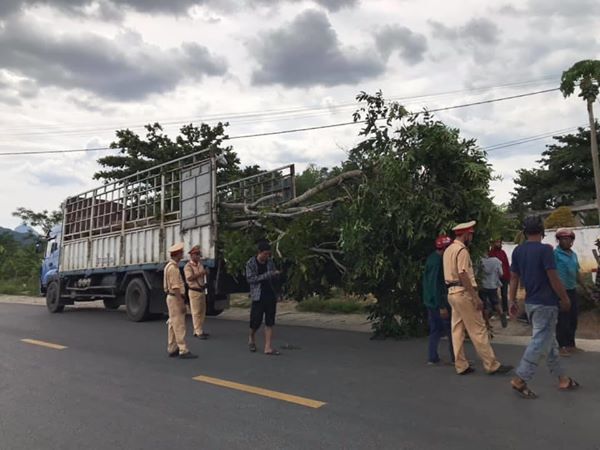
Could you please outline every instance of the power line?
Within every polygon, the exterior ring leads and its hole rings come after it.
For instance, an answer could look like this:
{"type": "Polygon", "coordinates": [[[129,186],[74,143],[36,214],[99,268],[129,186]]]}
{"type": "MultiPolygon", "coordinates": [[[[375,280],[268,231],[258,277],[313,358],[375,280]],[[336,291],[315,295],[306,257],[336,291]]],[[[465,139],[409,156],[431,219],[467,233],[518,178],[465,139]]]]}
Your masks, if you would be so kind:
{"type": "MultiPolygon", "coordinates": [[[[325,129],[341,127],[352,125],[365,123],[365,121],[351,121],[332,124],[291,129],[234,136],[223,139],[226,140],[232,140],[270,136],[325,129]]],[[[557,91],[559,88],[554,88],[515,95],[459,105],[452,106],[430,110],[426,111],[430,113],[486,104],[509,100],[542,94],[557,91]]],[[[44,154],[53,154],[100,151],[113,149],[110,147],[94,147],[96,148],[59,150],[46,150],[22,152],[6,152],[0,153],[0,156],[35,155],[44,154]]]]}
{"type": "MultiPolygon", "coordinates": [[[[230,121],[237,123],[250,123],[261,121],[285,120],[292,114],[301,114],[297,118],[311,116],[316,112],[320,114],[327,114],[336,111],[356,107],[356,102],[333,105],[297,107],[280,109],[253,111],[238,113],[221,113],[200,117],[195,117],[188,119],[181,119],[173,121],[163,121],[161,125],[180,125],[191,122],[230,121]]],[[[478,92],[501,88],[544,83],[555,81],[556,77],[547,77],[542,79],[509,83],[477,88],[471,88],[411,96],[392,96],[387,98],[392,101],[403,101],[406,105],[419,100],[466,92],[478,92]],[[413,102],[406,102],[412,100],[413,102]]],[[[59,135],[69,135],[105,131],[112,131],[116,128],[142,128],[146,125],[137,125],[126,127],[119,125],[96,128],[82,128],[46,130],[22,133],[12,133],[3,131],[3,136],[59,135]]]]}

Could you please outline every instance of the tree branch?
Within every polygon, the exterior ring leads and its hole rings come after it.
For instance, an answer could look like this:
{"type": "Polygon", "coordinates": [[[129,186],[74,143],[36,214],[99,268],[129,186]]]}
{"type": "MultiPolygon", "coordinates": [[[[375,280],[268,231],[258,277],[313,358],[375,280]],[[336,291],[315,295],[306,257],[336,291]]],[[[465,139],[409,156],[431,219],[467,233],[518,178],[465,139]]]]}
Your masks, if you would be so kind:
{"type": "Polygon", "coordinates": [[[340,184],[349,179],[359,177],[363,175],[362,170],[353,170],[351,171],[345,172],[335,177],[324,181],[318,185],[310,189],[303,194],[280,205],[283,209],[298,205],[317,194],[329,188],[340,184]]]}

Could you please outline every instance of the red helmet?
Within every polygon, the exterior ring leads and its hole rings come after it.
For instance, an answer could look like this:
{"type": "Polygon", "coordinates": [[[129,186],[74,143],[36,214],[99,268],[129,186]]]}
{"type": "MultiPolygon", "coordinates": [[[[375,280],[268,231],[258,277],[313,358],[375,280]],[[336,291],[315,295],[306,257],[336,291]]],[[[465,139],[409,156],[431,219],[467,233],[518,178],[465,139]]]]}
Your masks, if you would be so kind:
{"type": "Polygon", "coordinates": [[[441,250],[445,249],[453,242],[452,240],[449,236],[445,235],[441,235],[436,238],[435,243],[435,247],[436,249],[441,250]]]}
{"type": "Polygon", "coordinates": [[[575,238],[575,234],[573,230],[565,228],[561,228],[556,231],[556,239],[564,238],[565,237],[569,237],[574,240],[575,238]]]}

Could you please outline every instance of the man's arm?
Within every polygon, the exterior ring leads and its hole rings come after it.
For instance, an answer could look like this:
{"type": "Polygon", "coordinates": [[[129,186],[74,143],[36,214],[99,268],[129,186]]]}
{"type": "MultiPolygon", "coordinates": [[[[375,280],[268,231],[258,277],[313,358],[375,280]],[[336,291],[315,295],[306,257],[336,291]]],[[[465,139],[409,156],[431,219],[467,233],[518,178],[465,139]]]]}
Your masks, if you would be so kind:
{"type": "Polygon", "coordinates": [[[570,300],[557,272],[556,269],[550,269],[545,271],[546,272],[552,288],[559,297],[560,301],[560,309],[563,311],[568,311],[570,308],[570,300]]]}
{"type": "Polygon", "coordinates": [[[470,277],[467,272],[463,271],[458,274],[461,285],[464,287],[475,303],[476,308],[479,310],[483,309],[483,303],[473,285],[472,285],[470,277]]]}
{"type": "Polygon", "coordinates": [[[516,298],[517,293],[520,280],[520,276],[515,272],[511,272],[511,276],[509,288],[509,300],[511,304],[509,308],[509,314],[512,316],[516,316],[518,310],[518,306],[516,298]]]}
{"type": "Polygon", "coordinates": [[[246,266],[246,279],[249,284],[256,284],[266,280],[273,277],[279,273],[276,271],[270,271],[262,274],[258,274],[258,267],[250,260],[246,266]]]}

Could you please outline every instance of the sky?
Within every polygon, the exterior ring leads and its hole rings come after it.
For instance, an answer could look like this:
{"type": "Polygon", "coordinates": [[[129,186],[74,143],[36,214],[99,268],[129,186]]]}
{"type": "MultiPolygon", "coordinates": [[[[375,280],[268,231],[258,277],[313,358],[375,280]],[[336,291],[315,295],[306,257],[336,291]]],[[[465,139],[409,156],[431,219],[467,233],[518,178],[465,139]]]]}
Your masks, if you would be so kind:
{"type": "MultiPolygon", "coordinates": [[[[228,135],[235,136],[332,124],[351,121],[357,93],[383,91],[384,97],[402,102],[409,110],[435,109],[559,87],[560,74],[581,59],[600,59],[600,3],[596,0],[520,0],[516,1],[444,0],[1,0],[0,5],[0,153],[51,150],[88,149],[108,146],[114,139],[114,130],[128,128],[144,135],[143,124],[159,122],[173,138],[186,123],[229,121],[228,135]]],[[[564,132],[587,123],[585,104],[575,96],[565,100],[559,91],[436,113],[438,118],[485,148],[523,138],[564,132]]],[[[0,156],[0,226],[14,228],[20,221],[10,215],[20,205],[34,210],[57,209],[64,198],[99,185],[92,178],[99,158],[116,150],[58,154],[0,156]]],[[[244,164],[273,168],[295,162],[299,171],[311,163],[327,168],[340,163],[359,140],[357,125],[231,141],[244,164]]],[[[535,167],[550,137],[520,145],[489,150],[489,160],[498,178],[491,186],[497,204],[508,202],[517,169],[535,167]]]]}

